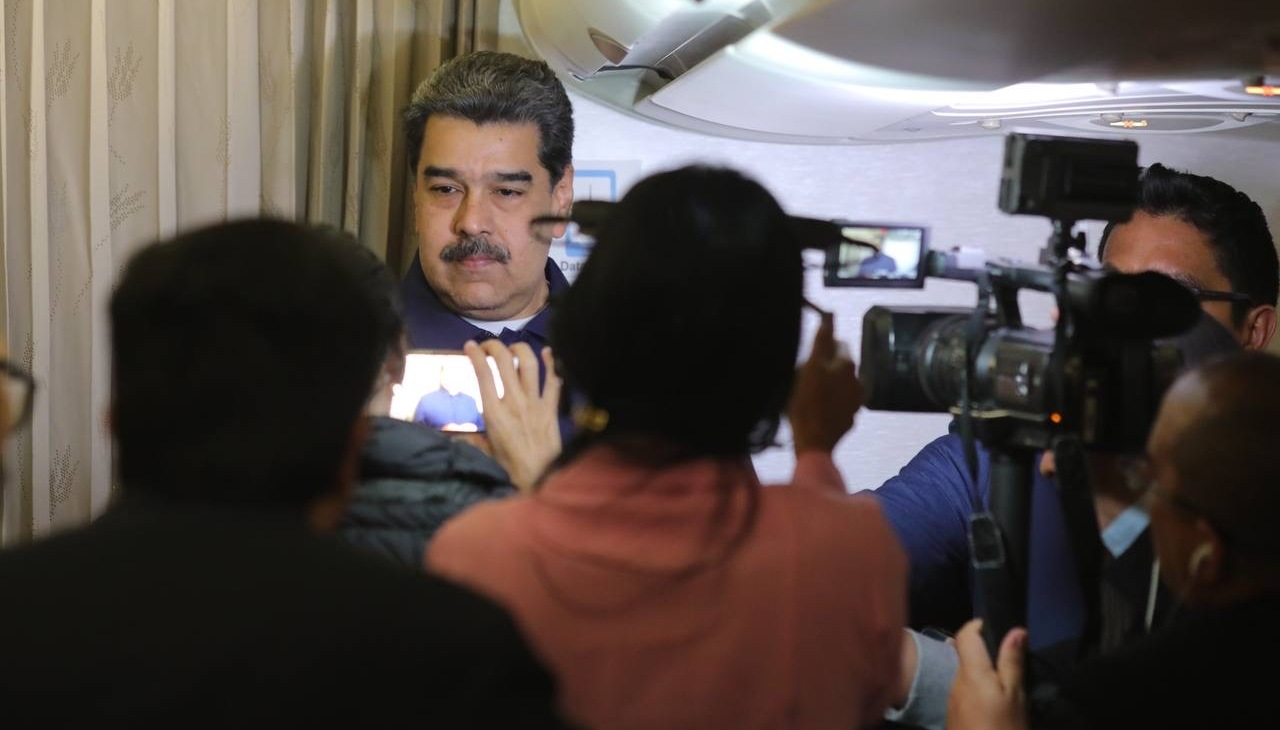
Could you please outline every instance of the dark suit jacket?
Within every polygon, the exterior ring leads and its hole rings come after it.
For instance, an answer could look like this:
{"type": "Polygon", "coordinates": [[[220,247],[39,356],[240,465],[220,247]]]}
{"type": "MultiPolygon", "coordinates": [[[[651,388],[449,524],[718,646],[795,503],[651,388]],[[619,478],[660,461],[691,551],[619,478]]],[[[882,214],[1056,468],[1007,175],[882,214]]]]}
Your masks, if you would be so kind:
{"type": "MultiPolygon", "coordinates": [[[[1032,651],[1029,662],[1029,679],[1035,687],[1049,693],[1074,673],[1082,661],[1089,657],[1108,654],[1137,641],[1141,641],[1148,635],[1145,618],[1150,591],[1154,556],[1150,528],[1144,530],[1120,556],[1114,558],[1105,553],[1099,572],[1101,604],[1099,634],[1089,646],[1083,648],[1077,638],[1032,651]]],[[[1161,583],[1157,590],[1157,599],[1154,607],[1152,629],[1158,630],[1168,625],[1174,616],[1172,595],[1161,583]]]]}
{"type": "Polygon", "coordinates": [[[1276,682],[1270,661],[1280,644],[1274,623],[1280,615],[1280,596],[1270,596],[1211,611],[1185,614],[1168,626],[1113,653],[1100,656],[1082,664],[1056,697],[1035,709],[1033,728],[1257,728],[1275,726],[1275,711],[1269,701],[1276,682]]]}
{"type": "Polygon", "coordinates": [[[56,726],[93,720],[168,722],[175,726],[260,723],[377,726],[396,721],[413,727],[556,727],[553,681],[533,656],[509,617],[492,603],[446,581],[410,572],[337,541],[310,535],[298,515],[155,503],[131,497],[87,527],[0,554],[0,707],[11,727],[56,726]]]}

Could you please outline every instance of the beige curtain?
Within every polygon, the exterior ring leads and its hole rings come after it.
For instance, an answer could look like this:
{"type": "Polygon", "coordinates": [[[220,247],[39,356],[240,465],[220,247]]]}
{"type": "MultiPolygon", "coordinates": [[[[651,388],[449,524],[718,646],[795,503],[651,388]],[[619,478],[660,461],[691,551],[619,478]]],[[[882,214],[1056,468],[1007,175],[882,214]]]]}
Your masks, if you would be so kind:
{"type": "MultiPolygon", "coordinates": [[[[0,229],[3,235],[0,323],[11,357],[32,370],[39,386],[32,423],[5,447],[7,482],[3,495],[0,543],[9,544],[85,522],[104,508],[115,489],[105,417],[109,396],[107,301],[114,280],[130,253],[148,242],[206,222],[262,213],[341,226],[399,267],[407,247],[405,164],[397,116],[417,82],[445,58],[497,44],[498,0],[4,0],[0,28],[0,229]]],[[[173,413],[175,421],[200,415],[173,413]]]]}

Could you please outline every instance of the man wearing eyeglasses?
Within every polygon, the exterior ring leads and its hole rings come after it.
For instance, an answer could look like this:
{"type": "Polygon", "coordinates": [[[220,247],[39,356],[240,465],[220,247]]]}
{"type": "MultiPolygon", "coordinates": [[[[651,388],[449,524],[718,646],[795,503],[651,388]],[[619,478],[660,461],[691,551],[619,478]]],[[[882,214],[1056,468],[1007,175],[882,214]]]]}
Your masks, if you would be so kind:
{"type": "MultiPolygon", "coordinates": [[[[1280,613],[1280,487],[1275,458],[1280,444],[1280,359],[1264,353],[1246,352],[1214,361],[1186,374],[1175,383],[1162,404],[1137,473],[1146,496],[1161,577],[1187,608],[1177,621],[1111,655],[1098,657],[1079,667],[1055,697],[1034,707],[1035,727],[1056,728],[1220,727],[1253,728],[1274,725],[1274,707],[1268,700],[1276,682],[1265,661],[1280,648],[1275,622],[1280,613]]],[[[957,635],[961,666],[949,701],[948,727],[958,730],[1011,730],[1029,726],[1023,682],[1025,629],[1013,629],[1003,642],[994,668],[974,622],[957,635]]]]}
{"type": "Polygon", "coordinates": [[[1278,284],[1276,251],[1263,214],[1258,205],[1242,193],[1213,178],[1175,171],[1157,163],[1146,168],[1141,178],[1141,202],[1130,221],[1108,225],[1099,244],[1099,259],[1109,268],[1125,273],[1152,271],[1162,273],[1186,285],[1199,298],[1205,311],[1234,333],[1246,349],[1264,350],[1275,333],[1277,322],[1276,309],[1278,284]]]}
{"type": "MultiPolygon", "coordinates": [[[[1126,273],[1156,270],[1180,282],[1196,295],[1205,314],[1223,327],[1245,350],[1264,350],[1272,340],[1277,326],[1276,302],[1280,291],[1280,261],[1263,212],[1247,195],[1214,178],[1173,170],[1157,163],[1145,168],[1140,179],[1140,203],[1129,222],[1108,225],[1099,244],[1099,259],[1110,269],[1126,273]]],[[[1096,483],[1095,504],[1107,552],[1110,583],[1104,583],[1104,622],[1109,623],[1104,649],[1137,635],[1157,618],[1154,598],[1140,588],[1151,583],[1152,563],[1147,511],[1133,502],[1132,491],[1096,483]]],[[[1046,454],[1040,470],[1053,477],[1052,454],[1046,454]]],[[[1211,349],[1202,354],[1224,351],[1223,345],[1210,343],[1211,349]]],[[[1095,464],[1095,472],[1106,472],[1106,467],[1095,464]]]]}
{"type": "MultiPolygon", "coordinates": [[[[1218,180],[1153,164],[1141,174],[1138,206],[1130,221],[1108,226],[1099,247],[1101,261],[1106,267],[1123,272],[1158,271],[1193,288],[1207,314],[1244,348],[1262,350],[1269,344],[1276,329],[1276,305],[1280,281],[1280,263],[1263,211],[1244,194],[1218,180]]],[[[907,550],[911,566],[911,625],[953,629],[974,613],[966,527],[972,504],[987,502],[990,464],[984,450],[979,450],[979,478],[971,479],[959,436],[950,433],[929,444],[895,477],[876,490],[885,513],[907,550]]],[[[1032,486],[1027,614],[1030,648],[1062,650],[1079,635],[1084,623],[1084,601],[1056,486],[1051,455],[1046,456],[1032,486]]],[[[1103,646],[1116,646],[1144,633],[1147,623],[1159,623],[1164,613],[1150,595],[1151,553],[1147,515],[1118,489],[1094,494],[1102,540],[1107,552],[1104,579],[1103,646]]],[[[955,659],[933,645],[918,642],[918,650],[931,653],[933,666],[945,674],[947,660],[955,659]]],[[[1202,339],[1219,349],[1233,346],[1206,327],[1202,339]]],[[[947,683],[933,677],[934,687],[947,683]]]]}

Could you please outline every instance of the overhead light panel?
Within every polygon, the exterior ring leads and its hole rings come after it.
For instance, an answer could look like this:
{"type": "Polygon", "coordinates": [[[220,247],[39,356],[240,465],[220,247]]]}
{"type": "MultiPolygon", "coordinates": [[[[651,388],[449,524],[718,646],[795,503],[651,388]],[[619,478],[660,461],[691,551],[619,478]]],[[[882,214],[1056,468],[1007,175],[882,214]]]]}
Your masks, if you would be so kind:
{"type": "Polygon", "coordinates": [[[1245,78],[1242,85],[1246,94],[1258,96],[1271,97],[1280,96],[1280,87],[1270,81],[1267,77],[1259,75],[1245,78]]]}
{"type": "MultiPolygon", "coordinates": [[[[1148,120],[1144,118],[1121,118],[1108,121],[1109,126],[1127,129],[1138,129],[1145,128],[1149,126],[1148,120]]],[[[1104,119],[1112,115],[1103,115],[1104,119]]]]}

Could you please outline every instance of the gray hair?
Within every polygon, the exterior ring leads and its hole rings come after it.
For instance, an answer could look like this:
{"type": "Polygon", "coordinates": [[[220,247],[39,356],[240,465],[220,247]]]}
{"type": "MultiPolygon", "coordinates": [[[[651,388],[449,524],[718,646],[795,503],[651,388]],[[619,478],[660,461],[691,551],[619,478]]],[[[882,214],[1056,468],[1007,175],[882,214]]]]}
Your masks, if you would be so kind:
{"type": "Polygon", "coordinates": [[[466,119],[478,125],[489,123],[536,124],[539,131],[539,162],[549,172],[552,186],[559,182],[571,161],[574,126],[571,104],[561,82],[546,63],[506,53],[481,51],[454,58],[440,66],[418,87],[403,114],[410,169],[416,174],[428,118],[435,115],[466,119]]]}

